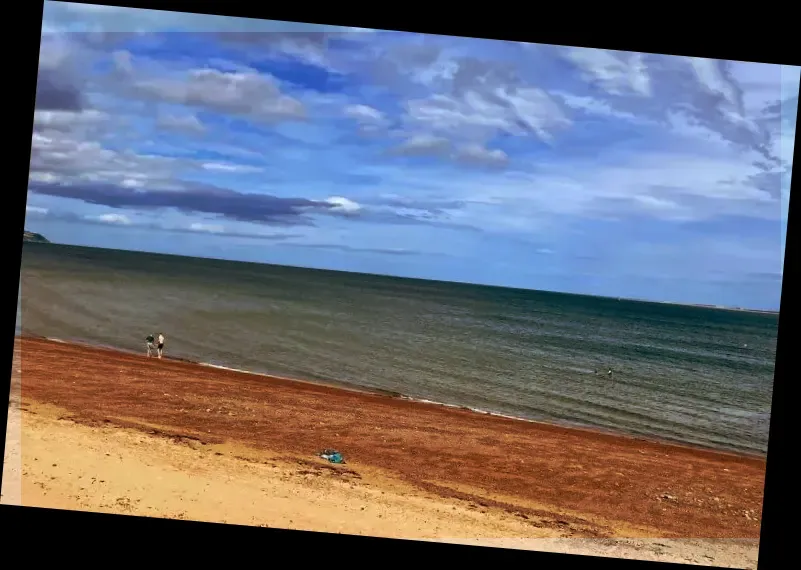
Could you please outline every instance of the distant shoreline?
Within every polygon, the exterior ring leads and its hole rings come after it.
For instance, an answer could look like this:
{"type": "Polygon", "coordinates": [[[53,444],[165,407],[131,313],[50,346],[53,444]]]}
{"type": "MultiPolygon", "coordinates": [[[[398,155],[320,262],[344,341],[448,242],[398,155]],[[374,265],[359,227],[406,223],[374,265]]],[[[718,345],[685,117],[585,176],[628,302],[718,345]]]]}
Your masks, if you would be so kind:
{"type": "MultiPolygon", "coordinates": [[[[495,419],[576,431],[661,445],[745,458],[764,460],[767,454],[753,451],[723,449],[711,446],[664,438],[646,436],[569,421],[556,422],[533,419],[511,415],[495,411],[413,397],[399,392],[360,386],[343,382],[315,380],[289,377],[226,366],[179,357],[167,357],[166,361],[264,379],[268,381],[279,381],[293,384],[306,385],[367,396],[391,399],[417,405],[428,406],[463,412],[495,419]]],[[[141,353],[112,346],[26,334],[18,334],[15,339],[26,339],[61,344],[77,348],[82,347],[92,350],[106,351],[122,355],[139,356],[141,353]]]]}
{"type": "MultiPolygon", "coordinates": [[[[752,309],[740,307],[730,307],[721,305],[699,304],[688,304],[666,301],[656,301],[657,303],[664,304],[675,305],[685,307],[692,307],[728,311],[775,315],[779,315],[780,311],[765,310],[757,309],[752,309]]],[[[628,300],[635,301],[635,299],[626,299],[628,300]]],[[[644,301],[647,302],[656,302],[654,301],[644,301]]]]}
{"type": "Polygon", "coordinates": [[[205,260],[216,262],[220,262],[316,271],[339,274],[358,275],[415,281],[429,283],[494,288],[515,291],[561,295],[599,299],[624,301],[638,303],[647,303],[671,305],[680,307],[760,314],[778,316],[781,311],[775,310],[752,309],[719,305],[683,303],[670,301],[649,300],[637,298],[619,297],[528,288],[512,287],[461,281],[448,281],[395,275],[342,270],[324,269],[319,268],[240,260],[209,257],[188,256],[179,254],[140,250],[121,250],[113,248],[57,243],[47,241],[43,242],[23,239],[24,244],[52,245],[62,247],[118,252],[129,254],[137,254],[205,260]]]}

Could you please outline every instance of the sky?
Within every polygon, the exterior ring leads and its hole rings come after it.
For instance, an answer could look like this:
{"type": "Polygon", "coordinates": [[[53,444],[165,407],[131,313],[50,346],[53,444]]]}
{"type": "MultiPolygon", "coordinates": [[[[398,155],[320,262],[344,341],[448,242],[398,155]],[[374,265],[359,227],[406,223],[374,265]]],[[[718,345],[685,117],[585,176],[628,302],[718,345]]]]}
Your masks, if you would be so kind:
{"type": "Polygon", "coordinates": [[[55,242],[585,294],[775,310],[779,305],[799,84],[799,67],[349,28],[50,2],[45,2],[25,225],[55,242]]]}

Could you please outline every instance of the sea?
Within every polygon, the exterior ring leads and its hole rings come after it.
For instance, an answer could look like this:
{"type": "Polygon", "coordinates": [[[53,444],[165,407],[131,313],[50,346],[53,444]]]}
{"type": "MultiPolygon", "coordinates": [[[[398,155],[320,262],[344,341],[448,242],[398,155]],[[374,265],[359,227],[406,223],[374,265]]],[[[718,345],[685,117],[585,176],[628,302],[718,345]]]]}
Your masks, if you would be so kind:
{"type": "Polygon", "coordinates": [[[145,336],[163,331],[167,355],[221,367],[339,385],[499,415],[764,456],[767,447],[778,323],[778,315],[527,290],[51,244],[25,243],[23,250],[17,332],[145,353],[145,336]]]}

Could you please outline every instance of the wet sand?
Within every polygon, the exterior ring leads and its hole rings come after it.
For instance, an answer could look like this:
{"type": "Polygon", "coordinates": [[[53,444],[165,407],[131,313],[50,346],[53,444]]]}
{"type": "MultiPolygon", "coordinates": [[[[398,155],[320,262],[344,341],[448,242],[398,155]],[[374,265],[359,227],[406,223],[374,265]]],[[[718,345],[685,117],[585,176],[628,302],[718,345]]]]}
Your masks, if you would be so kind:
{"type": "MultiPolygon", "coordinates": [[[[27,338],[18,340],[22,408],[17,417],[22,439],[18,471],[22,504],[143,514],[395,537],[490,543],[506,546],[746,567],[755,565],[765,462],[761,459],[503,418],[290,380],[270,378],[95,348],[27,338]],[[336,448],[344,454],[347,465],[332,465],[314,456],[322,448],[336,448]]],[[[13,502],[14,472],[6,468],[2,502],[13,502]]],[[[7,460],[15,447],[9,440],[7,460]]]]}

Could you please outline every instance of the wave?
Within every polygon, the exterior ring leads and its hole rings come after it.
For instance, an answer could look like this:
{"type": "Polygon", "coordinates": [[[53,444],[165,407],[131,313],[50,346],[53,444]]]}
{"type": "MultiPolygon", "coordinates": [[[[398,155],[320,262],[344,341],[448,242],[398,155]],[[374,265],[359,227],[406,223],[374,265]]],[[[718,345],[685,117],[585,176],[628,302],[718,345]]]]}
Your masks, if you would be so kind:
{"type": "Polygon", "coordinates": [[[240,373],[249,374],[268,377],[273,377],[275,376],[255,372],[243,369],[235,368],[216,364],[207,362],[194,362],[197,364],[203,366],[212,368],[240,373]]]}
{"type": "Polygon", "coordinates": [[[191,363],[210,368],[238,373],[251,375],[268,379],[302,383],[328,387],[333,387],[354,392],[363,393],[400,399],[406,398],[402,394],[387,390],[367,388],[359,386],[355,386],[340,382],[327,382],[311,380],[282,376],[270,373],[260,372],[217,364],[209,362],[195,361],[187,359],[173,358],[171,360],[178,360],[191,363]]]}

